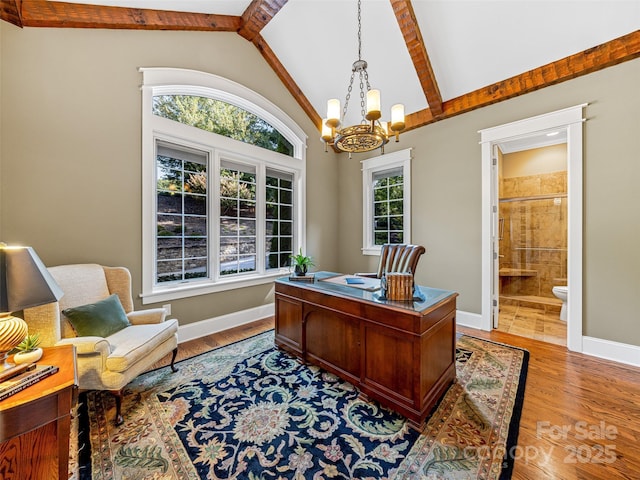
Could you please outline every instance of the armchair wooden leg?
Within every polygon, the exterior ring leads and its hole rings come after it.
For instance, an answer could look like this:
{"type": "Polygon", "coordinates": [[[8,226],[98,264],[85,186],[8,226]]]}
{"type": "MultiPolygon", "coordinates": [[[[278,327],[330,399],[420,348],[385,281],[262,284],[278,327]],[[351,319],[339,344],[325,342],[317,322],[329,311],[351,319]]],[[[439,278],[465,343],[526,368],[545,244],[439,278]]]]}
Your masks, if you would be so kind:
{"type": "Polygon", "coordinates": [[[175,361],[177,354],[178,350],[177,346],[173,351],[172,354],[171,365],[170,365],[172,370],[174,373],[178,371],[178,369],[175,365],[175,361]]]}
{"type": "Polygon", "coordinates": [[[111,390],[110,393],[115,397],[116,405],[115,425],[118,426],[124,422],[123,417],[121,411],[122,408],[123,390],[114,391],[116,390],[111,390]]]}

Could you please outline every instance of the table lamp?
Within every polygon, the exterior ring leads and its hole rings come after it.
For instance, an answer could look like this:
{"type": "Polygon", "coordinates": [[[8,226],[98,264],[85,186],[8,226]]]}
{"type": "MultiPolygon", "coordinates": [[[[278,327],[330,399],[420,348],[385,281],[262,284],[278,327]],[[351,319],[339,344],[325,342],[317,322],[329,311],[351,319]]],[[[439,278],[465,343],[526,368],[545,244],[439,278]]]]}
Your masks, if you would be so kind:
{"type": "Polygon", "coordinates": [[[35,252],[31,247],[12,247],[0,242],[0,373],[15,367],[6,361],[8,352],[21,343],[25,338],[28,332],[28,326],[22,318],[11,316],[12,312],[42,305],[56,301],[64,294],[35,252]]]}

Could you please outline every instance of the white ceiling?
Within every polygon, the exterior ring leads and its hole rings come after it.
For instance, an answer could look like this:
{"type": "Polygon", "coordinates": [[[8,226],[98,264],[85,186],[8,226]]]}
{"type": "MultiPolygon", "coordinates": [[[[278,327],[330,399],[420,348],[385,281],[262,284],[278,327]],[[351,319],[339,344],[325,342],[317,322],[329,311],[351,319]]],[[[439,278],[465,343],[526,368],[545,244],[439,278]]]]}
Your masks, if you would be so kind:
{"type": "MultiPolygon", "coordinates": [[[[640,29],[640,0],[412,0],[412,4],[443,101],[448,100],[587,49],[640,29]]],[[[357,4],[355,0],[289,0],[260,33],[320,116],[325,116],[327,98],[338,98],[344,103],[352,65],[357,58],[357,4]]],[[[362,58],[368,62],[371,87],[382,91],[383,120],[388,119],[390,106],[395,103],[405,103],[407,114],[422,110],[428,106],[389,0],[362,0],[362,58]]],[[[250,4],[249,0],[74,0],[79,3],[233,15],[240,16],[250,4]]],[[[359,91],[355,84],[346,121],[350,124],[360,120],[359,91]]]]}

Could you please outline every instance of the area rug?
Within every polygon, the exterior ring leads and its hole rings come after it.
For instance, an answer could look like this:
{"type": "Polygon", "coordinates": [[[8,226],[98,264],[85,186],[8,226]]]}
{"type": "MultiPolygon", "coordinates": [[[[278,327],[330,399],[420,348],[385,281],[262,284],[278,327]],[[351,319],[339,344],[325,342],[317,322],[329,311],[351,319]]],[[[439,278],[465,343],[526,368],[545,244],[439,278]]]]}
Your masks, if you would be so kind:
{"type": "Polygon", "coordinates": [[[511,477],[529,354],[524,350],[463,335],[458,338],[456,353],[457,379],[438,404],[419,433],[404,418],[364,397],[354,386],[317,367],[305,365],[275,348],[271,331],[181,362],[175,375],[166,367],[140,376],[127,387],[123,404],[124,424],[116,428],[113,423],[115,402],[107,392],[88,392],[80,396],[78,453],[72,456],[70,469],[77,480],[176,479],[320,480],[325,479],[507,479],[511,477]]]}

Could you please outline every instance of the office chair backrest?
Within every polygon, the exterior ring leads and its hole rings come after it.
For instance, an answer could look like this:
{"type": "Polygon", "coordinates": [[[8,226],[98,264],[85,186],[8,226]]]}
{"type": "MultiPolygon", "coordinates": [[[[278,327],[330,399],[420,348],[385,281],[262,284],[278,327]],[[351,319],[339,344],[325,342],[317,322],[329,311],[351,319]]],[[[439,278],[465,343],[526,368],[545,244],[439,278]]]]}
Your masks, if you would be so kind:
{"type": "Polygon", "coordinates": [[[380,260],[377,275],[378,279],[382,277],[383,273],[388,272],[397,272],[402,273],[409,272],[415,275],[416,268],[421,255],[425,253],[425,248],[419,245],[399,244],[384,244],[381,249],[380,260]]]}

